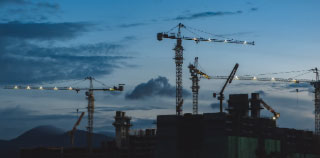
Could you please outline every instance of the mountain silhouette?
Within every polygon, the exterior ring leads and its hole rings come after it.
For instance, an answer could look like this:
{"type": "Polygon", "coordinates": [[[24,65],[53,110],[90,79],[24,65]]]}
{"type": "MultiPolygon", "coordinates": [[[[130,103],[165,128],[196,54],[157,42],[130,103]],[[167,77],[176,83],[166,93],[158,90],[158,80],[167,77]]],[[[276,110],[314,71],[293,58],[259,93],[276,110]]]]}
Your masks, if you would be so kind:
{"type": "MultiPolygon", "coordinates": [[[[71,147],[70,137],[68,132],[63,131],[63,130],[53,126],[46,125],[44,126],[38,126],[29,130],[17,137],[13,139],[8,141],[4,140],[0,140],[0,150],[1,158],[19,158],[19,149],[24,148],[48,147],[64,147],[66,148],[71,147]]],[[[87,135],[86,131],[81,130],[77,130],[74,135],[75,139],[74,143],[74,147],[87,147],[87,135]]],[[[102,134],[98,134],[94,133],[92,143],[93,147],[100,147],[101,143],[113,139],[113,138],[102,134]]]]}

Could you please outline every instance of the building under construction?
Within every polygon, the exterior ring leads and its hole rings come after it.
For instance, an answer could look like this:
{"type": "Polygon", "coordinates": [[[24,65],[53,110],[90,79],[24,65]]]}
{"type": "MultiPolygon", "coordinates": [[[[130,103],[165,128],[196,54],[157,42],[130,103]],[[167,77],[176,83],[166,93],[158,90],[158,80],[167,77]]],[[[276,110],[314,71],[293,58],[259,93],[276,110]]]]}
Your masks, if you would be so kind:
{"type": "Polygon", "coordinates": [[[131,118],[126,116],[124,112],[118,111],[116,113],[114,125],[116,134],[114,141],[103,143],[100,149],[93,149],[92,153],[88,153],[87,149],[65,148],[47,148],[25,149],[21,150],[21,158],[32,157],[57,157],[72,158],[74,157],[121,158],[209,158],[213,157],[220,158],[320,158],[320,151],[317,149],[320,145],[320,140],[318,136],[314,135],[312,131],[307,131],[284,128],[278,128],[276,124],[276,119],[272,118],[264,118],[260,117],[260,112],[263,108],[262,104],[263,100],[260,98],[258,93],[253,93],[249,99],[248,94],[232,94],[229,96],[227,112],[196,114],[196,115],[187,113],[183,115],[161,115],[157,116],[157,129],[147,129],[134,132],[130,131],[131,123],[131,118]]]}
{"type": "Polygon", "coordinates": [[[234,94],[229,96],[228,105],[228,113],[206,113],[198,115],[186,114],[182,116],[172,115],[162,115],[157,117],[157,139],[156,158],[166,157],[173,158],[207,158],[211,157],[224,158],[279,158],[316,158],[320,157],[320,152],[318,148],[320,144],[319,137],[313,134],[313,132],[293,129],[279,128],[276,125],[276,120],[271,118],[264,118],[260,117],[261,104],[261,100],[258,93],[253,93],[250,100],[247,94],[234,94]]]}

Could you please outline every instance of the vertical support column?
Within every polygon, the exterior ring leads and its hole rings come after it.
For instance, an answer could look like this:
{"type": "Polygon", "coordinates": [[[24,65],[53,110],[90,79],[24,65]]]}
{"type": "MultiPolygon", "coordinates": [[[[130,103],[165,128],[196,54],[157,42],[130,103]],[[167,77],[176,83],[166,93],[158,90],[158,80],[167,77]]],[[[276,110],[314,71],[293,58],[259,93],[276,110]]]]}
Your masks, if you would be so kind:
{"type": "Polygon", "coordinates": [[[198,114],[198,96],[199,88],[200,88],[198,84],[199,83],[199,79],[197,75],[198,74],[193,74],[191,80],[192,78],[192,85],[193,101],[193,114],[198,114]]]}
{"type": "Polygon", "coordinates": [[[87,90],[86,94],[88,101],[88,120],[87,135],[87,139],[88,151],[91,152],[92,152],[92,142],[93,126],[93,121],[94,107],[94,103],[93,88],[93,84],[92,82],[93,78],[91,77],[86,78],[90,81],[90,87],[88,91],[87,90]]]}
{"type": "Polygon", "coordinates": [[[315,106],[315,133],[316,135],[320,135],[320,82],[318,81],[314,82],[311,84],[314,86],[315,90],[315,100],[314,98],[315,106]]]}
{"type": "Polygon", "coordinates": [[[182,91],[183,87],[182,86],[182,74],[183,56],[183,50],[181,38],[178,38],[177,41],[177,43],[174,49],[172,50],[175,50],[175,56],[176,72],[176,115],[182,115],[182,108],[183,104],[182,91]]]}

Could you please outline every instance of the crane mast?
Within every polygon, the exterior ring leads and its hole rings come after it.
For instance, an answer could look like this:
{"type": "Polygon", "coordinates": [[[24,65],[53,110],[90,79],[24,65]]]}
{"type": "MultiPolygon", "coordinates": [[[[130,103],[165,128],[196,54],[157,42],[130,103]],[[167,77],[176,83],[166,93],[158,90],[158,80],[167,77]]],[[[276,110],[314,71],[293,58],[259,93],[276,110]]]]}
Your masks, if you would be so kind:
{"type": "Polygon", "coordinates": [[[314,91],[315,95],[314,103],[315,105],[315,131],[316,135],[320,135],[320,85],[319,76],[319,72],[317,68],[313,69],[311,69],[316,75],[316,80],[313,82],[311,82],[311,85],[313,85],[315,89],[314,91]]]}
{"type": "Polygon", "coordinates": [[[199,84],[200,78],[204,78],[209,79],[211,78],[206,74],[198,69],[198,57],[195,57],[195,59],[194,64],[190,64],[188,67],[190,71],[192,84],[191,90],[192,88],[193,104],[193,113],[194,115],[198,114],[198,95],[200,87],[199,84]]]}
{"type": "Polygon", "coordinates": [[[183,86],[182,85],[182,74],[183,56],[183,50],[181,36],[181,28],[185,26],[179,22],[178,28],[177,41],[175,48],[173,49],[175,52],[175,56],[176,72],[176,115],[181,115],[182,113],[183,100],[182,95],[183,86]]]}
{"type": "Polygon", "coordinates": [[[88,109],[88,117],[87,136],[87,140],[89,152],[92,152],[92,143],[93,127],[93,123],[94,107],[94,102],[93,85],[93,78],[91,77],[87,77],[86,80],[89,80],[89,87],[90,87],[88,91],[86,91],[86,94],[88,102],[87,111],[88,109]]]}
{"type": "MultiPolygon", "coordinates": [[[[237,44],[252,45],[256,44],[254,42],[240,41],[241,40],[225,39],[206,38],[198,37],[186,37],[181,35],[181,29],[183,28],[191,32],[193,32],[188,29],[184,24],[180,23],[179,24],[170,30],[170,31],[166,32],[157,33],[157,38],[160,42],[163,38],[174,39],[176,39],[177,42],[173,50],[175,51],[175,56],[174,58],[176,66],[176,115],[180,116],[181,114],[182,116],[183,96],[182,74],[183,58],[183,51],[182,40],[191,40],[197,42],[195,43],[204,42],[213,42],[230,43],[237,44]],[[169,32],[176,28],[178,28],[178,32],[176,33],[171,33],[169,36],[168,32],[169,32]]],[[[196,30],[199,31],[201,30],[196,30]]],[[[200,31],[203,32],[205,31],[200,31]]]]}

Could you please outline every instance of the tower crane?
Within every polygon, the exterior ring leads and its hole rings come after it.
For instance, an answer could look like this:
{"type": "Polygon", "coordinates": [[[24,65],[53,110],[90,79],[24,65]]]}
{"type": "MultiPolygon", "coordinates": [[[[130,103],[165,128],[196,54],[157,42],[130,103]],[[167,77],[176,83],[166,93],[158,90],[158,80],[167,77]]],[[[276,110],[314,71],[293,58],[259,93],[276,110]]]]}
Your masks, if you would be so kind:
{"type": "Polygon", "coordinates": [[[203,72],[198,69],[198,57],[195,57],[195,59],[194,64],[189,64],[188,68],[189,68],[191,74],[192,86],[193,100],[193,113],[194,115],[198,114],[198,95],[200,87],[198,83],[201,77],[202,78],[210,79],[210,78],[207,74],[203,72]]]}
{"type": "MultiPolygon", "coordinates": [[[[182,89],[183,89],[182,82],[182,75],[183,55],[183,51],[182,40],[191,40],[197,42],[195,43],[204,42],[213,42],[228,43],[239,44],[250,45],[254,45],[254,42],[240,41],[242,40],[226,39],[206,38],[201,37],[189,29],[200,32],[205,33],[207,32],[203,31],[189,27],[188,27],[181,23],[179,23],[179,24],[168,31],[167,32],[163,32],[157,33],[157,38],[160,42],[164,38],[172,39],[177,40],[175,47],[173,50],[175,51],[175,56],[174,58],[176,66],[176,115],[182,115],[182,108],[183,104],[182,89]],[[184,29],[200,37],[186,37],[181,35],[181,29],[184,29]],[[177,33],[172,33],[168,34],[168,33],[177,28],[179,28],[178,29],[177,33]]],[[[206,33],[212,35],[214,34],[206,33]]]]}
{"type": "Polygon", "coordinates": [[[79,125],[85,113],[86,112],[82,112],[80,116],[74,126],[73,126],[72,130],[68,132],[70,136],[71,144],[72,147],[74,147],[74,134],[76,131],[77,126],[79,125]]]}
{"type": "MultiPolygon", "coordinates": [[[[223,106],[224,94],[223,94],[225,89],[229,82],[230,85],[234,77],[239,66],[239,65],[237,62],[236,64],[228,77],[224,85],[219,93],[218,99],[220,102],[220,113],[224,112],[223,111],[223,106]]],[[[216,93],[213,93],[213,97],[215,98],[216,97],[216,93]]]]}
{"type": "Polygon", "coordinates": [[[65,90],[76,91],[77,93],[80,91],[86,91],[85,94],[87,98],[88,102],[88,107],[87,105],[88,112],[88,116],[87,135],[87,139],[88,151],[91,152],[92,152],[92,142],[93,128],[93,124],[94,104],[94,91],[123,91],[124,87],[124,84],[120,84],[117,86],[112,87],[108,88],[94,88],[93,85],[93,81],[96,81],[104,86],[106,85],[101,82],[96,80],[92,77],[87,77],[83,80],[88,80],[89,82],[89,88],[84,88],[64,87],[53,87],[33,86],[16,86],[18,85],[12,86],[6,86],[5,89],[12,89],[19,90],[17,89],[34,90],[54,90],[56,91],[61,90],[65,90]]]}
{"type": "MultiPolygon", "coordinates": [[[[284,78],[264,77],[248,76],[250,75],[242,76],[234,76],[233,80],[243,80],[262,81],[280,82],[299,83],[307,83],[311,84],[314,88],[315,98],[314,97],[315,113],[315,133],[316,135],[320,135],[320,87],[319,72],[318,68],[314,68],[314,69],[307,70],[307,73],[311,72],[315,73],[315,80],[305,79],[284,78]]],[[[226,79],[229,77],[227,76],[210,76],[211,79],[226,79]]],[[[301,72],[299,71],[291,71],[294,72],[301,72]]],[[[283,72],[286,73],[291,73],[289,72],[283,72]]]]}

